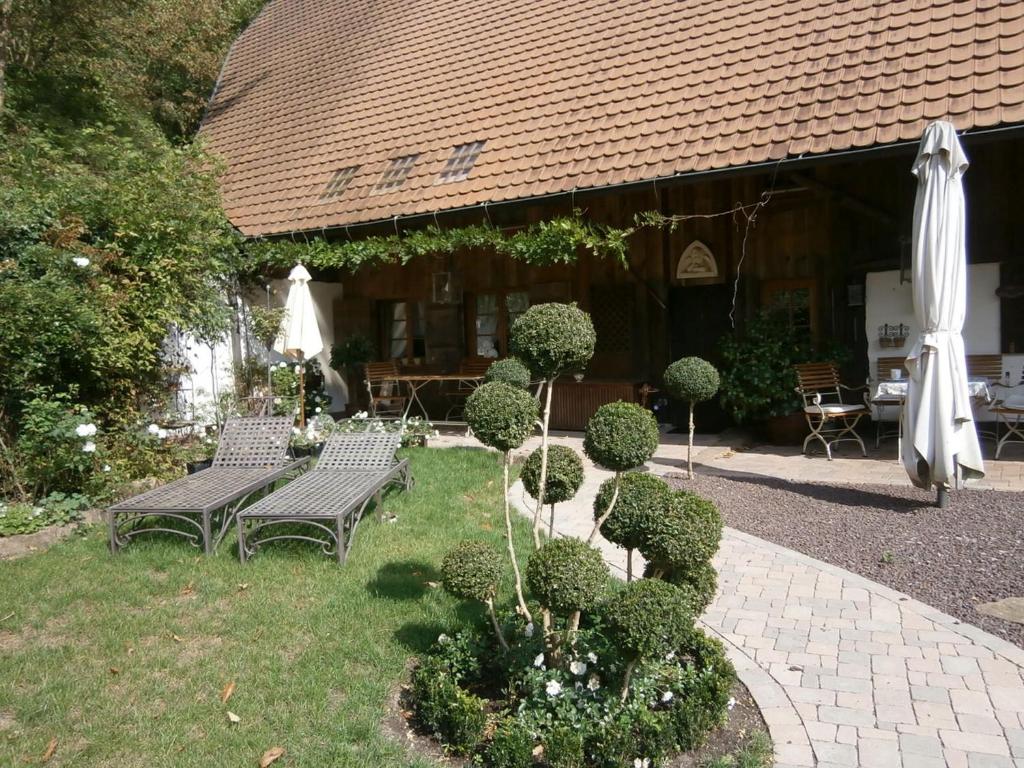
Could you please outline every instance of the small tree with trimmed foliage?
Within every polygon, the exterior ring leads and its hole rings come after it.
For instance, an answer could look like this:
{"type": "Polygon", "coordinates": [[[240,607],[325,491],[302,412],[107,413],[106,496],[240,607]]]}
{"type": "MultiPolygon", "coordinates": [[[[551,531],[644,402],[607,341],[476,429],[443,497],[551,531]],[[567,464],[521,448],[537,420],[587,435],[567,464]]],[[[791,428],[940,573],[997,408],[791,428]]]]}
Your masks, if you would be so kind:
{"type": "Polygon", "coordinates": [[[542,495],[540,488],[540,471],[543,455],[542,449],[538,448],[530,454],[523,466],[520,476],[526,490],[535,500],[543,496],[550,506],[548,538],[554,537],[554,504],[568,501],[575,497],[584,479],[584,469],[582,461],[576,452],[567,446],[551,445],[548,450],[546,484],[542,495]]]}
{"type": "Polygon", "coordinates": [[[692,450],[695,427],[694,418],[694,408],[696,403],[708,400],[717,393],[720,385],[720,378],[717,369],[710,363],[698,357],[685,357],[671,364],[663,375],[665,387],[672,396],[685,401],[689,404],[687,467],[688,478],[693,479],[692,463],[692,450]]]}
{"type": "Polygon", "coordinates": [[[696,587],[703,580],[707,579],[705,568],[718,548],[721,538],[723,526],[721,516],[713,502],[695,494],[676,490],[664,512],[651,521],[651,525],[639,549],[641,553],[648,561],[651,577],[664,578],[669,575],[675,583],[687,583],[696,587]]]}
{"type": "Polygon", "coordinates": [[[479,601],[485,604],[501,647],[507,651],[509,647],[496,617],[494,606],[494,601],[501,578],[503,567],[501,555],[488,543],[476,540],[465,540],[456,545],[442,560],[441,569],[442,581],[446,590],[452,595],[462,599],[479,601]]]}
{"type": "Polygon", "coordinates": [[[595,540],[603,524],[614,511],[620,490],[622,473],[640,466],[652,457],[658,446],[659,434],[657,423],[652,413],[638,405],[619,401],[601,406],[587,424],[584,441],[584,450],[587,456],[597,464],[615,472],[613,494],[602,516],[597,519],[588,540],[591,544],[595,540]]]}
{"type": "Polygon", "coordinates": [[[531,381],[531,372],[524,363],[513,357],[508,357],[494,362],[489,366],[484,376],[484,384],[497,381],[506,383],[521,389],[528,389],[531,381]]]}
{"type": "Polygon", "coordinates": [[[541,415],[541,462],[538,485],[540,490],[533,519],[533,533],[535,549],[541,547],[540,530],[547,473],[548,439],[552,393],[554,382],[561,374],[583,372],[593,355],[596,343],[596,334],[589,315],[581,310],[575,304],[547,303],[533,306],[517,318],[511,329],[510,347],[513,355],[525,364],[531,372],[543,380],[545,397],[541,415]]]}
{"type": "Polygon", "coordinates": [[[621,699],[626,700],[630,679],[637,663],[646,658],[662,657],[678,648],[694,628],[693,598],[688,590],[656,579],[642,579],[629,584],[612,599],[604,615],[621,648],[627,651],[629,659],[622,684],[621,699]]]}
{"type": "Polygon", "coordinates": [[[465,410],[466,419],[475,436],[484,444],[500,451],[503,455],[503,483],[504,511],[508,552],[514,574],[516,594],[520,610],[528,621],[533,621],[522,590],[522,580],[513,542],[510,508],[508,499],[510,452],[520,446],[532,432],[537,418],[537,402],[526,391],[502,382],[492,382],[481,385],[467,398],[465,410]]]}
{"type": "MultiPolygon", "coordinates": [[[[628,472],[622,476],[618,488],[619,494],[613,511],[604,521],[601,532],[605,539],[627,550],[627,581],[632,581],[633,552],[642,546],[650,532],[657,524],[656,518],[663,514],[670,501],[673,491],[664,480],[648,473],[638,472],[628,472]]],[[[616,478],[610,478],[602,483],[594,502],[594,521],[604,518],[616,491],[616,478]]]]}

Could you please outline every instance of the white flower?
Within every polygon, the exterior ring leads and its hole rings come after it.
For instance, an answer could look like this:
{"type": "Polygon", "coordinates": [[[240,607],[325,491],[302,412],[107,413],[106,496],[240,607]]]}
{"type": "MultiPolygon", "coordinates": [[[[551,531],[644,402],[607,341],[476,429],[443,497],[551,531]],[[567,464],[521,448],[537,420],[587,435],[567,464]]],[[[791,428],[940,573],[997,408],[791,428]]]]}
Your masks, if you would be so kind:
{"type": "Polygon", "coordinates": [[[72,259],[73,263],[79,267],[85,268],[90,264],[90,260],[85,257],[78,256],[72,259]]]}
{"type": "Polygon", "coordinates": [[[293,427],[291,432],[295,435],[299,435],[302,431],[297,427],[293,427]]]}
{"type": "Polygon", "coordinates": [[[152,435],[157,435],[161,428],[155,423],[151,423],[147,428],[148,433],[152,435]]]}
{"type": "Polygon", "coordinates": [[[315,413],[319,414],[322,412],[322,408],[320,407],[318,407],[315,409],[315,413]]]}
{"type": "Polygon", "coordinates": [[[524,631],[524,635],[528,638],[532,638],[535,629],[534,624],[531,622],[526,625],[524,631]]]}
{"type": "Polygon", "coordinates": [[[636,758],[633,764],[635,768],[650,768],[650,758],[636,758]]]}
{"type": "Polygon", "coordinates": [[[673,699],[674,695],[672,691],[667,690],[661,695],[661,702],[666,703],[673,699]]]}
{"type": "Polygon", "coordinates": [[[570,663],[570,669],[571,673],[577,676],[581,676],[586,673],[587,669],[587,663],[577,660],[575,660],[570,663]]]}
{"type": "Polygon", "coordinates": [[[736,705],[736,700],[734,697],[730,697],[727,703],[727,707],[730,712],[736,705]]]}
{"type": "Polygon", "coordinates": [[[301,366],[297,364],[296,364],[293,369],[294,373],[299,374],[301,370],[301,366]]]}
{"type": "Polygon", "coordinates": [[[88,441],[82,446],[82,451],[88,453],[92,453],[96,451],[96,444],[92,441],[88,441]]]}
{"type": "Polygon", "coordinates": [[[533,663],[534,667],[539,668],[543,668],[544,664],[544,654],[540,652],[535,658],[533,663]]]}
{"type": "Polygon", "coordinates": [[[587,659],[593,664],[597,663],[598,659],[595,653],[590,651],[587,655],[587,659]]]}
{"type": "Polygon", "coordinates": [[[158,429],[157,435],[158,439],[163,440],[168,437],[168,433],[166,429],[158,429]]]}
{"type": "Polygon", "coordinates": [[[443,633],[438,636],[437,641],[440,644],[445,644],[449,642],[450,638],[445,634],[443,633]]]}
{"type": "Polygon", "coordinates": [[[545,690],[548,696],[554,697],[560,695],[562,688],[561,684],[558,681],[552,680],[547,683],[545,690]]]}
{"type": "Polygon", "coordinates": [[[110,472],[111,468],[109,464],[105,464],[102,468],[103,473],[104,472],[110,472]]]}
{"type": "Polygon", "coordinates": [[[670,662],[674,660],[675,658],[675,652],[673,651],[668,653],[665,657],[665,662],[670,662]]]}
{"type": "Polygon", "coordinates": [[[95,435],[97,431],[96,425],[89,423],[87,424],[81,424],[76,427],[76,434],[80,437],[89,437],[95,435]]]}
{"type": "Polygon", "coordinates": [[[287,363],[283,361],[278,364],[279,369],[280,368],[283,369],[287,368],[287,363]]]}
{"type": "Polygon", "coordinates": [[[587,688],[591,691],[595,691],[600,688],[600,680],[596,674],[591,674],[588,680],[587,684],[587,688]]]}

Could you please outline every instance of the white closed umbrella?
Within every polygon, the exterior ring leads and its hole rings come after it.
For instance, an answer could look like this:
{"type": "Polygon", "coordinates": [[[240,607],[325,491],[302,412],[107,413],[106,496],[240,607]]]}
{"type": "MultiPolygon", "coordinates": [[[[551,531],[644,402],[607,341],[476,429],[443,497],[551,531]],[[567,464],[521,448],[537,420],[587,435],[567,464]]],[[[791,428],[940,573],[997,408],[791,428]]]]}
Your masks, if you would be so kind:
{"type": "Polygon", "coordinates": [[[967,308],[966,293],[965,205],[962,178],[969,164],[951,123],[939,120],[926,127],[912,170],[918,181],[913,227],[912,283],[915,315],[921,331],[905,362],[910,376],[905,415],[906,436],[903,442],[903,463],[914,485],[923,488],[937,487],[940,506],[944,505],[948,488],[966,479],[985,475],[970,400],[962,332],[967,308]]]}
{"type": "MultiPolygon", "coordinates": [[[[274,350],[298,360],[300,365],[323,350],[323,343],[316,317],[316,312],[309,285],[312,276],[300,263],[292,269],[289,275],[290,286],[286,306],[286,311],[279,334],[274,343],[274,350]]],[[[304,365],[300,370],[300,425],[305,427],[304,400],[304,365]]]]}

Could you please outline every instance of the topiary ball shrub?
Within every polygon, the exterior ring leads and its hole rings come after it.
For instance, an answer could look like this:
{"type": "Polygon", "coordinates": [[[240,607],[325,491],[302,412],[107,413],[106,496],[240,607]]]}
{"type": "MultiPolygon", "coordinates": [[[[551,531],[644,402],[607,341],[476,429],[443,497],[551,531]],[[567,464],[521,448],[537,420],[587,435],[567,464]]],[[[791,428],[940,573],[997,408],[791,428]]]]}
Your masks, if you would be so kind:
{"type": "Polygon", "coordinates": [[[478,540],[466,540],[459,543],[446,554],[441,563],[441,575],[445,590],[456,597],[483,602],[493,599],[503,572],[503,556],[489,544],[478,540]]]}
{"type": "Polygon", "coordinates": [[[734,668],[727,658],[722,643],[696,630],[676,653],[688,661],[691,672],[687,675],[688,683],[683,695],[675,697],[673,705],[669,711],[677,743],[682,750],[689,751],[698,748],[704,744],[709,733],[726,722],[728,715],[728,704],[736,677],[734,668]]]}
{"type": "MultiPolygon", "coordinates": [[[[584,477],[584,469],[582,461],[578,454],[569,447],[558,445],[548,446],[547,471],[544,497],[545,503],[556,504],[571,500],[576,494],[582,484],[584,477]]],[[[526,490],[535,499],[539,498],[542,451],[539,447],[531,453],[523,465],[520,476],[526,490]]]]}
{"type": "Polygon", "coordinates": [[[664,514],[651,521],[651,525],[646,539],[638,549],[653,567],[667,572],[677,570],[691,573],[708,563],[718,548],[722,533],[722,519],[714,502],[692,493],[677,490],[672,496],[664,514]]]}
{"type": "Polygon", "coordinates": [[[601,406],[587,424],[584,442],[584,453],[597,464],[613,471],[623,471],[640,466],[653,456],[659,441],[659,432],[656,420],[652,413],[639,405],[619,401],[601,406]]]}
{"type": "Polygon", "coordinates": [[[486,751],[487,765],[491,768],[527,768],[533,764],[534,738],[530,731],[522,724],[515,720],[507,720],[496,728],[486,751]]]}
{"type": "Polygon", "coordinates": [[[647,658],[662,657],[678,648],[694,629],[693,598],[687,590],[657,579],[642,579],[630,583],[608,603],[605,613],[605,618],[619,645],[627,654],[635,658],[647,658]]]}
{"type": "Polygon", "coordinates": [[[497,382],[502,382],[520,389],[528,389],[531,381],[531,372],[524,363],[514,357],[510,357],[493,362],[488,368],[484,376],[484,383],[497,382]]]}
{"type": "MultiPolygon", "coordinates": [[[[693,591],[695,602],[695,615],[701,615],[711,603],[717,591],[718,582],[716,570],[710,562],[705,562],[692,569],[673,568],[666,571],[660,576],[661,579],[677,586],[685,586],[693,591]]],[[[644,578],[652,578],[657,566],[648,563],[644,573],[644,578]]]]}
{"type": "Polygon", "coordinates": [[[666,390],[674,397],[689,402],[701,402],[712,398],[718,391],[720,384],[720,378],[717,369],[710,363],[698,357],[685,357],[671,364],[666,370],[663,377],[666,390]]]}
{"type": "Polygon", "coordinates": [[[537,401],[525,391],[503,382],[492,382],[480,386],[466,399],[465,418],[475,437],[486,445],[503,452],[507,452],[519,447],[533,431],[538,415],[537,401]]]}
{"type": "Polygon", "coordinates": [[[594,606],[603,592],[610,574],[599,551],[578,538],[557,538],[549,541],[530,555],[527,566],[526,579],[530,589],[541,604],[555,613],[564,615],[577,611],[585,611],[594,606]]]}
{"type": "MultiPolygon", "coordinates": [[[[669,504],[673,491],[665,481],[651,474],[639,472],[629,472],[621,477],[618,496],[612,513],[602,525],[601,533],[608,541],[630,550],[639,548],[645,540],[652,526],[651,517],[661,515],[669,504]]],[[[594,503],[594,520],[599,519],[607,510],[615,491],[615,478],[610,478],[601,485],[594,503]]]]}
{"type": "Polygon", "coordinates": [[[512,354],[528,366],[530,371],[545,379],[551,379],[563,373],[582,371],[593,357],[596,341],[596,334],[589,315],[578,308],[575,304],[547,303],[532,306],[514,321],[511,331],[510,346],[512,354]]]}
{"type": "Polygon", "coordinates": [[[412,674],[411,687],[417,717],[428,731],[440,735],[451,751],[457,754],[469,754],[477,747],[484,735],[487,719],[483,700],[465,691],[437,661],[429,661],[420,665],[412,674]]]}

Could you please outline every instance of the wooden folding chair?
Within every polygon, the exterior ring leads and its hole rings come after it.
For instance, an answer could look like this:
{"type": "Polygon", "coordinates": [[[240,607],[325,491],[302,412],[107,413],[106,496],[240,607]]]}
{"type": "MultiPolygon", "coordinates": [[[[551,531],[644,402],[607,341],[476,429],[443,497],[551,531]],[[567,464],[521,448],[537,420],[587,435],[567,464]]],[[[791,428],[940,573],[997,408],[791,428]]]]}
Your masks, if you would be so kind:
{"type": "Polygon", "coordinates": [[[865,390],[865,387],[851,387],[841,384],[837,366],[833,363],[809,363],[794,366],[798,380],[797,392],[803,400],[805,417],[811,431],[803,443],[803,454],[807,453],[807,444],[816,439],[824,445],[828,459],[832,461],[831,446],[842,441],[854,441],[860,446],[862,453],[866,457],[866,448],[854,429],[861,418],[871,414],[865,403],[856,404],[844,403],[842,390],[852,391],[865,390]]]}
{"type": "Polygon", "coordinates": [[[367,363],[365,367],[366,383],[369,395],[370,414],[374,417],[385,416],[393,416],[400,417],[404,415],[407,397],[401,394],[401,384],[397,379],[399,372],[397,365],[394,361],[367,363]]]}
{"type": "Polygon", "coordinates": [[[457,381],[455,387],[448,393],[448,397],[452,402],[445,416],[445,420],[451,420],[453,416],[460,415],[464,410],[466,398],[481,384],[483,378],[491,364],[496,360],[494,358],[473,357],[462,360],[457,374],[466,378],[457,381]]]}
{"type": "MultiPolygon", "coordinates": [[[[897,457],[901,456],[903,404],[905,400],[904,396],[896,395],[877,394],[869,400],[869,405],[876,409],[875,413],[876,441],[875,445],[876,449],[880,447],[880,442],[891,437],[897,437],[897,457]],[[896,408],[895,428],[887,429],[882,425],[890,420],[884,418],[887,409],[896,408]]],[[[905,355],[900,357],[879,357],[876,361],[876,382],[891,378],[893,370],[900,370],[905,381],[908,377],[905,355]]]]}

